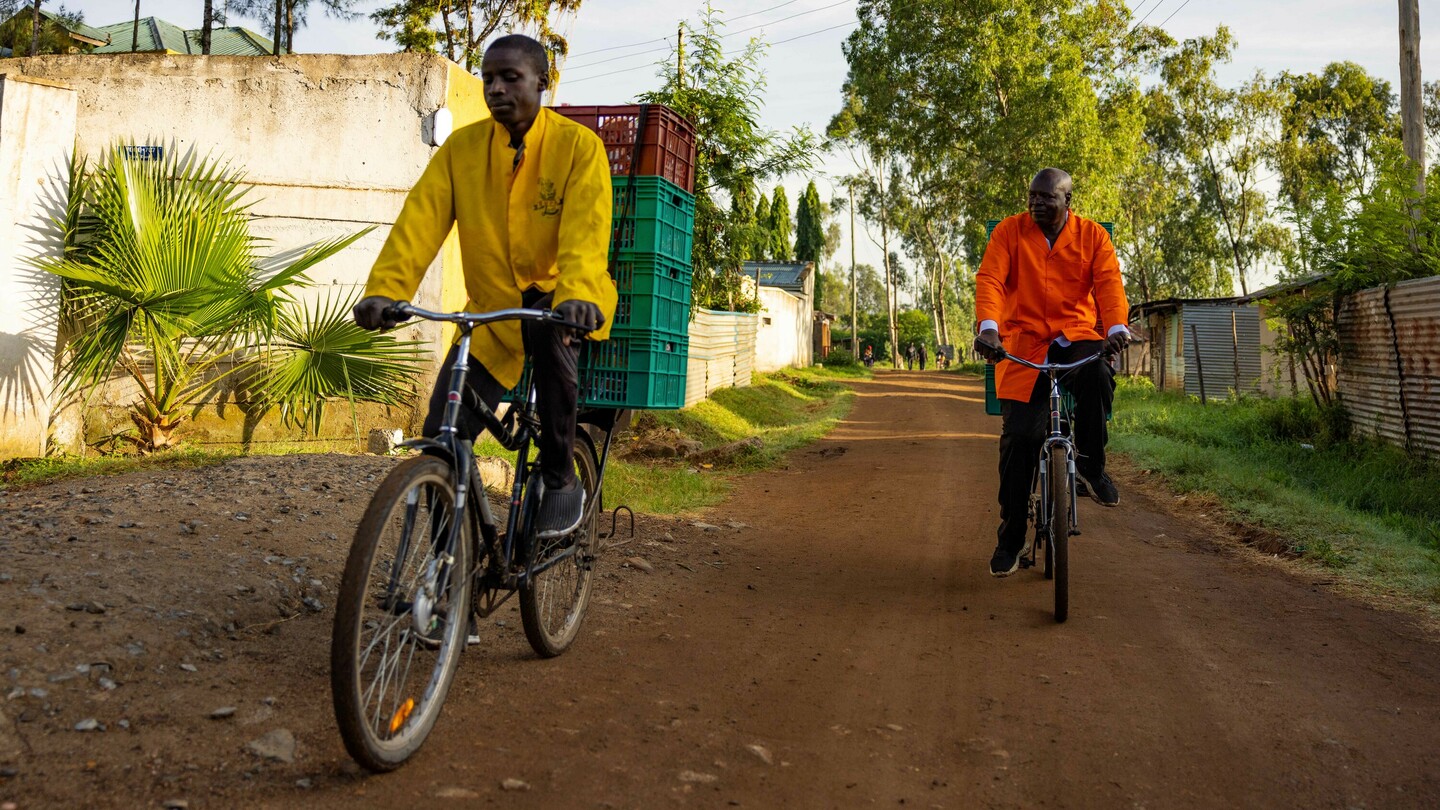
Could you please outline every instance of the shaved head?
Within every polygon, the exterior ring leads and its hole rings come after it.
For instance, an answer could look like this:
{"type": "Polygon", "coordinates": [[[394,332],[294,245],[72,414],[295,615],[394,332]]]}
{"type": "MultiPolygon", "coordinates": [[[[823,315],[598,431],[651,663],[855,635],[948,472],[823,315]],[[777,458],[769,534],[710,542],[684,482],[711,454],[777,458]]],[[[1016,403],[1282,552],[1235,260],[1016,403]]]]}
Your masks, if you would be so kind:
{"type": "Polygon", "coordinates": [[[1029,185],[1032,190],[1043,189],[1049,191],[1057,191],[1067,194],[1071,193],[1073,189],[1073,182],[1071,176],[1066,172],[1060,169],[1051,167],[1040,170],[1029,185]]]}
{"type": "Polygon", "coordinates": [[[1052,236],[1059,231],[1067,219],[1073,184],[1070,175],[1065,171],[1055,168],[1044,168],[1036,175],[1029,186],[1028,197],[1028,210],[1033,221],[1052,236]]]}

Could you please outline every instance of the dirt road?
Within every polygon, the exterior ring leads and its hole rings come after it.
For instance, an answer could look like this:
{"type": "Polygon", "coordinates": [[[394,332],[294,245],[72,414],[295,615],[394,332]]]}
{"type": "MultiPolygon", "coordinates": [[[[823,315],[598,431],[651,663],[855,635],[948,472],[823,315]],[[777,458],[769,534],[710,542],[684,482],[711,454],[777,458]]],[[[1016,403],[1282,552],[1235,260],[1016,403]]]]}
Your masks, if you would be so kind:
{"type": "MultiPolygon", "coordinates": [[[[996,518],[994,474],[998,420],[984,417],[978,381],[931,373],[887,373],[857,384],[857,408],[828,439],[793,456],[787,468],[745,479],[729,503],[696,520],[647,520],[636,543],[608,560],[590,621],[575,650],[553,662],[533,659],[511,613],[484,649],[467,655],[444,716],[421,757],[396,775],[356,775],[334,733],[325,668],[330,605],[253,634],[217,628],[208,639],[153,640],[146,656],[118,663],[119,688],[75,692],[80,706],[41,708],[29,694],[1,703],[24,750],[0,792],[23,808],[75,803],[133,808],[182,797],[190,807],[397,807],[431,797],[437,806],[649,808],[661,806],[822,807],[1440,807],[1440,646],[1405,616],[1374,610],[1329,591],[1319,576],[1262,562],[1215,540],[1204,517],[1186,513],[1120,468],[1121,509],[1081,506],[1084,535],[1073,542],[1071,621],[1057,627],[1049,613],[1051,592],[1037,572],[994,581],[986,570],[996,518]],[[282,723],[300,740],[294,764],[259,761],[245,742],[282,723]],[[195,674],[155,665],[193,649],[216,647],[221,656],[195,674]],[[87,712],[107,725],[103,733],[69,730],[87,712]],[[206,713],[225,701],[241,707],[234,717],[212,721],[206,713]],[[655,573],[619,565],[625,555],[645,556],[655,573]],[[152,708],[161,687],[171,690],[167,712],[152,708]]],[[[78,616],[80,627],[124,616],[63,609],[84,578],[24,588],[28,558],[0,553],[0,571],[19,571],[0,591],[0,608],[29,611],[31,625],[78,616]]],[[[338,471],[327,527],[352,521],[384,460],[369,460],[359,473],[338,471]]],[[[0,641],[0,660],[23,693],[45,667],[23,662],[36,637],[0,641]]],[[[308,564],[321,600],[343,557],[343,542],[320,543],[308,564]]],[[[63,624],[50,627],[49,661],[76,644],[63,624]]],[[[299,480],[270,472],[266,486],[287,498],[299,480]]],[[[162,474],[199,502],[193,472],[162,474]]],[[[62,521],[36,537],[64,548],[70,527],[62,521]]],[[[222,468],[205,486],[230,495],[241,491],[222,468]]],[[[253,534],[231,540],[233,519],[210,542],[264,545],[253,534]]],[[[274,493],[247,507],[261,521],[279,501],[274,493]]],[[[0,505],[14,530],[21,492],[0,505]]],[[[224,610],[201,599],[194,613],[224,610]]]]}

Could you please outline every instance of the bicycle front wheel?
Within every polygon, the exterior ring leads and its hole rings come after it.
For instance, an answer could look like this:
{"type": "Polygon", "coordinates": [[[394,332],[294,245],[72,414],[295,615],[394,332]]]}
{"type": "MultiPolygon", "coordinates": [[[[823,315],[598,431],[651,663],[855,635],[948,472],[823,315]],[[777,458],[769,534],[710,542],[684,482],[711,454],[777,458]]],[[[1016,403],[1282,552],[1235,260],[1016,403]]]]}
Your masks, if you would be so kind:
{"type": "Polygon", "coordinates": [[[595,448],[584,432],[577,434],[574,451],[575,472],[586,494],[585,514],[579,527],[568,536],[543,540],[533,539],[529,545],[531,552],[528,569],[531,573],[520,586],[520,603],[522,622],[527,639],[538,655],[545,658],[555,657],[565,652],[577,637],[585,615],[593,585],[595,556],[598,548],[596,537],[600,507],[600,473],[595,448]]]}
{"type": "Polygon", "coordinates": [[[1047,518],[1047,571],[1054,577],[1055,619],[1057,623],[1066,621],[1068,614],[1068,542],[1070,525],[1071,487],[1066,453],[1058,448],[1052,448],[1049,457],[1047,476],[1049,511],[1047,518]]]}
{"type": "Polygon", "coordinates": [[[381,773],[399,767],[420,748],[437,720],[465,643],[470,606],[470,544],[462,527],[458,532],[456,495],[451,466],[436,458],[422,455],[402,463],[381,483],[357,529],[340,587],[332,639],[331,662],[332,697],[337,721],[346,749],[360,765],[381,773]]]}

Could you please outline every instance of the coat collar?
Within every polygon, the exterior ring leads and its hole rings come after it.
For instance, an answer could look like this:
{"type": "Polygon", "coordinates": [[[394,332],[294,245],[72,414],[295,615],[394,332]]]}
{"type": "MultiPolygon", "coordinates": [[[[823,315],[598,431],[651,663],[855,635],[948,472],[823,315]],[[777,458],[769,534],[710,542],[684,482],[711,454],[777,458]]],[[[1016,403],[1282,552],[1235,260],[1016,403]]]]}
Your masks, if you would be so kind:
{"type": "Polygon", "coordinates": [[[1079,226],[1077,214],[1072,209],[1068,214],[1066,222],[1057,238],[1053,249],[1049,244],[1042,230],[1034,221],[1029,213],[1025,212],[1021,214],[1022,227],[1027,238],[1034,240],[1048,253],[1057,251],[1075,239],[1079,226]]]}
{"type": "MultiPolygon", "coordinates": [[[[492,132],[492,158],[503,165],[507,170],[511,167],[516,150],[510,146],[511,137],[509,131],[498,122],[494,122],[492,132]]],[[[542,107],[530,129],[525,133],[524,140],[526,158],[530,160],[538,159],[538,150],[548,126],[548,116],[555,114],[547,108],[542,107]]]]}

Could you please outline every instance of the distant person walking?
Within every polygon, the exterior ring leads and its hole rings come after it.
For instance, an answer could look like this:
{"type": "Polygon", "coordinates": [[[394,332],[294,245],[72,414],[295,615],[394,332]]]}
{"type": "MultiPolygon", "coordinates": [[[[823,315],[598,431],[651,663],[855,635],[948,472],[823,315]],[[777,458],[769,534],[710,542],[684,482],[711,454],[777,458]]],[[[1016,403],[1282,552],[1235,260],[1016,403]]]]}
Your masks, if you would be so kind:
{"type": "Polygon", "coordinates": [[[928,357],[928,351],[925,344],[921,343],[918,348],[919,370],[925,370],[928,357]]]}
{"type": "Polygon", "coordinates": [[[906,370],[913,370],[917,359],[917,350],[915,344],[912,342],[906,346],[905,352],[906,370]]]}

